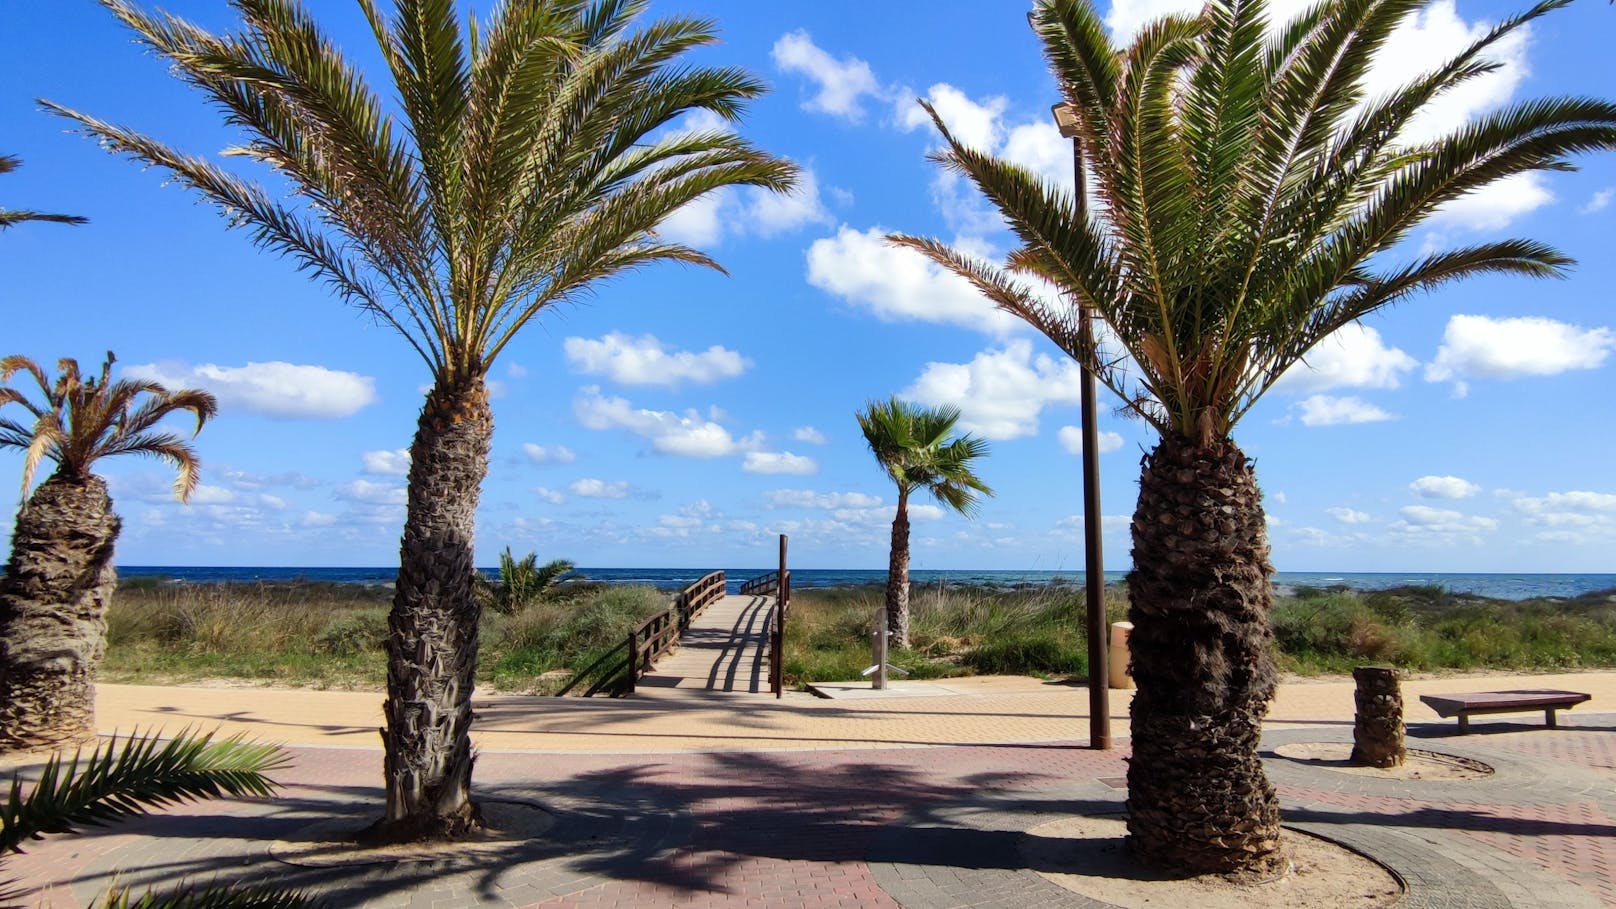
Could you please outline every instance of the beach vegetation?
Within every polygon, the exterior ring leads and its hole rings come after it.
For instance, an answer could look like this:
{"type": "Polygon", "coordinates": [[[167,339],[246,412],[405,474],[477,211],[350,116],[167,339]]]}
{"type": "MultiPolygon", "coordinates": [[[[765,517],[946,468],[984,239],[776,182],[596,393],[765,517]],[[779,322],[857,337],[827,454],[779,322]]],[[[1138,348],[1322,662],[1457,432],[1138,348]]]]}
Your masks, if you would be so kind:
{"type": "Polygon", "coordinates": [[[566,559],[555,559],[541,566],[537,563],[538,554],[530,552],[518,560],[508,546],[500,555],[497,580],[489,580],[480,574],[477,577],[479,593],[486,607],[505,614],[520,612],[546,596],[576,570],[576,564],[566,559]]]}
{"type": "Polygon", "coordinates": [[[730,185],[787,191],[798,168],[757,148],[729,128],[765,86],[740,68],[691,64],[687,56],[718,40],[714,22],[688,17],[642,22],[645,0],[557,0],[496,4],[482,22],[448,2],[400,0],[390,16],[372,2],[363,3],[394,98],[387,102],[297,0],[241,0],[241,30],[219,35],[172,15],[146,12],[125,0],[102,0],[139,40],[248,136],[228,154],[268,167],[276,180],[273,190],[241,178],[239,168],[188,155],[138,131],[44,101],[110,150],[162,171],[214,204],[262,248],[281,254],[376,321],[397,331],[423,361],[431,378],[412,443],[399,571],[389,622],[384,774],[386,807],[371,836],[379,842],[452,837],[482,825],[471,793],[471,710],[482,609],[474,591],[474,517],[488,466],[493,424],[486,377],[501,352],[542,312],[584,298],[599,281],[665,261],[722,269],[709,255],[658,234],[659,224],[689,203],[730,185]],[[689,111],[711,115],[726,128],[678,129],[689,111]]]}
{"type": "Polygon", "coordinates": [[[126,455],[154,456],[176,468],[174,494],[185,502],[198,485],[200,462],[189,440],[159,427],[168,416],[185,413],[195,420],[194,436],[218,410],[213,395],[194,389],[171,389],[154,382],[112,378],[115,357],[109,351],[99,376],[82,373],[75,359],[60,359],[54,380],[38,363],[20,354],[0,359],[0,447],[23,450],[22,504],[15,521],[9,558],[0,585],[0,752],[67,746],[95,737],[95,679],[106,647],[106,613],[117,582],[113,553],[121,526],[105,481],[93,469],[104,458],[126,455]],[[25,376],[39,389],[35,398],[12,385],[25,376]],[[47,461],[55,465],[45,480],[33,487],[37,469],[47,461]]]}
{"type": "Polygon", "coordinates": [[[1479,33],[1467,48],[1404,85],[1382,92],[1368,82],[1371,65],[1400,25],[1422,14],[1430,0],[1323,0],[1278,29],[1265,0],[1210,0],[1194,14],[1159,17],[1120,48],[1091,0],[1040,0],[1031,16],[1099,204],[960,141],[928,105],[944,145],[933,160],[974,184],[1004,218],[1019,243],[1000,264],[923,236],[890,238],[970,281],[998,307],[1027,321],[1091,373],[1161,437],[1144,461],[1132,530],[1131,612],[1134,679],[1127,844],[1137,861],[1174,872],[1263,873],[1283,867],[1278,800],[1257,756],[1261,727],[1275,687],[1269,548],[1254,466],[1234,440],[1233,429],[1279,379],[1333,332],[1422,292],[1475,275],[1563,276],[1571,259],[1539,241],[1504,239],[1451,248],[1403,250],[1400,241],[1444,206],[1514,175],[1570,169],[1573,154],[1616,147],[1616,105],[1600,99],[1553,98],[1506,105],[1443,135],[1419,137],[1412,127],[1439,97],[1496,68],[1488,52],[1567,0],[1546,0],[1479,33]],[[1087,331],[1092,313],[1109,331],[1087,331]]]}
{"type": "Polygon", "coordinates": [[[891,530],[886,598],[887,626],[893,646],[900,650],[910,647],[909,588],[910,541],[909,498],[916,492],[925,492],[946,509],[970,517],[982,496],[993,496],[993,490],[973,472],[973,462],[989,454],[987,442],[970,434],[953,435],[962,413],[953,406],[929,408],[912,404],[894,396],[885,401],[871,401],[856,416],[869,449],[897,489],[897,504],[891,530]]]}

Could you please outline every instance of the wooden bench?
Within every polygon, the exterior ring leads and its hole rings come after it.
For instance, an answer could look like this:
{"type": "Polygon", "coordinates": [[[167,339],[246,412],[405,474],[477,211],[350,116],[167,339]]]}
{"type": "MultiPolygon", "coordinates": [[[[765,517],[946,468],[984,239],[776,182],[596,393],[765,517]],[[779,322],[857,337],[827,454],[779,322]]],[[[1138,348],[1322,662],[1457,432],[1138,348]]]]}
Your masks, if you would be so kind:
{"type": "Polygon", "coordinates": [[[1556,710],[1568,709],[1592,699],[1590,694],[1570,691],[1547,689],[1534,689],[1445,694],[1441,695],[1421,695],[1420,700],[1433,709],[1443,718],[1458,716],[1459,734],[1468,734],[1470,715],[1529,712],[1541,709],[1545,711],[1547,728],[1556,728],[1556,710]]]}

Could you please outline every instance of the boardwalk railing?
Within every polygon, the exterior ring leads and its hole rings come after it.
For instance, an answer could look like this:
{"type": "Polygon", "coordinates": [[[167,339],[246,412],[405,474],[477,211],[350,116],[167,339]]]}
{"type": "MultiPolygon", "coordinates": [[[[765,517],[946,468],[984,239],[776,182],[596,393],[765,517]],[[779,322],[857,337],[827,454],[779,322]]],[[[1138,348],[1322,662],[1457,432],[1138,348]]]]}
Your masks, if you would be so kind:
{"type": "Polygon", "coordinates": [[[740,591],[742,595],[773,595],[777,599],[770,630],[769,651],[769,680],[771,692],[779,699],[783,694],[783,644],[790,599],[790,573],[786,566],[787,538],[783,533],[780,537],[780,569],[753,578],[743,583],[740,591]]]}
{"type": "Polygon", "coordinates": [[[671,607],[645,620],[628,633],[624,644],[610,650],[572,678],[557,694],[562,697],[589,681],[582,695],[588,697],[604,691],[614,697],[633,693],[638,678],[652,668],[656,660],[673,647],[693,619],[726,594],[726,574],[721,570],[709,573],[677,594],[671,607]]]}

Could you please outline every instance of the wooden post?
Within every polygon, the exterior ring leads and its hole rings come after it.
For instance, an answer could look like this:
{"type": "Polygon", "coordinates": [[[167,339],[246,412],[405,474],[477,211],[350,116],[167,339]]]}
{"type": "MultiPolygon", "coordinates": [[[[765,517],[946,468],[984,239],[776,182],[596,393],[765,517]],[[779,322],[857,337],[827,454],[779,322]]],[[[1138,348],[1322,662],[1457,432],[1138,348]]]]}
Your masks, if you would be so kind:
{"type": "Polygon", "coordinates": [[[1395,668],[1387,666],[1354,668],[1356,713],[1354,731],[1354,746],[1350,759],[1356,764],[1384,769],[1401,766],[1405,761],[1403,702],[1395,668]]]}
{"type": "Polygon", "coordinates": [[[639,666],[640,656],[635,632],[629,631],[627,638],[628,654],[626,683],[625,684],[625,694],[634,694],[639,666]]]}

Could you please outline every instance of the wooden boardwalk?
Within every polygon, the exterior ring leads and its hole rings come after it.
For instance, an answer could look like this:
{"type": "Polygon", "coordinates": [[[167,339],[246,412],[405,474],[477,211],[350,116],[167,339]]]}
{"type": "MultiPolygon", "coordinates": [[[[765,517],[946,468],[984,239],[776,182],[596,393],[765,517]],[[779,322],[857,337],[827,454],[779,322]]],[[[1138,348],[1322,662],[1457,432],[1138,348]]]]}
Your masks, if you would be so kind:
{"type": "Polygon", "coordinates": [[[706,609],[689,627],[675,650],[663,656],[635,685],[635,697],[676,697],[698,694],[769,694],[769,652],[771,620],[776,601],[771,595],[726,595],[706,609]]]}

